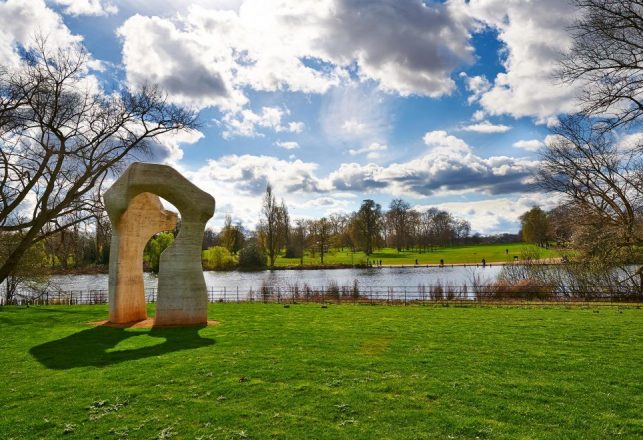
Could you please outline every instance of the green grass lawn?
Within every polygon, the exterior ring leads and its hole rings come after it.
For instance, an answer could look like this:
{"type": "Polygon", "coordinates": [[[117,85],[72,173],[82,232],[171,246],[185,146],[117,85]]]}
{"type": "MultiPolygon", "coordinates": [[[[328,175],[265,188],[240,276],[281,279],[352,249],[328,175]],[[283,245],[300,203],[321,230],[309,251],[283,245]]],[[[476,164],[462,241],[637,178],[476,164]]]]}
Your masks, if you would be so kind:
{"type": "MultiPolygon", "coordinates": [[[[369,258],[377,261],[382,260],[383,265],[414,265],[417,258],[418,264],[439,264],[442,258],[446,264],[467,263],[480,263],[483,258],[489,263],[498,262],[513,261],[514,256],[520,257],[525,250],[538,252],[540,258],[547,258],[558,257],[559,253],[553,249],[546,249],[523,243],[515,243],[511,244],[493,244],[457,246],[437,248],[431,252],[420,253],[413,251],[405,251],[399,252],[392,248],[377,249],[369,258]]],[[[352,255],[349,250],[341,251],[334,250],[324,255],[324,264],[331,265],[342,264],[349,265],[366,263],[367,256],[362,252],[356,252],[352,255]]],[[[295,266],[300,264],[300,260],[296,258],[288,258],[280,257],[275,262],[276,266],[295,266]]],[[[314,258],[307,254],[304,259],[304,265],[317,265],[321,263],[318,252],[314,258]]]]}
{"type": "Polygon", "coordinates": [[[418,306],[404,307],[333,305],[324,310],[317,305],[219,304],[210,307],[210,318],[220,320],[220,325],[199,329],[118,329],[86,326],[82,323],[107,317],[106,306],[0,307],[0,437],[4,439],[66,438],[81,439],[139,438],[214,439],[341,439],[573,439],[641,438],[643,431],[643,311],[635,308],[469,308],[418,306]]]}

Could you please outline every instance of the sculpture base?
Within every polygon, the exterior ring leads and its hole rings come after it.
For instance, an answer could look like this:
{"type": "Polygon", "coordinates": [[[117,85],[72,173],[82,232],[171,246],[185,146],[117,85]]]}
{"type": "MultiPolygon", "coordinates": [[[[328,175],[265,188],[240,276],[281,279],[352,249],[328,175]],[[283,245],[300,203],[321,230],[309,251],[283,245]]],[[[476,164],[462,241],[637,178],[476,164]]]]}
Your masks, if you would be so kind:
{"type": "Polygon", "coordinates": [[[155,321],[154,318],[148,318],[144,320],[125,323],[114,323],[107,320],[90,322],[85,323],[88,325],[95,326],[100,326],[116,328],[169,328],[192,327],[201,327],[217,325],[219,324],[219,321],[213,320],[208,320],[206,324],[182,325],[155,325],[155,321]]]}

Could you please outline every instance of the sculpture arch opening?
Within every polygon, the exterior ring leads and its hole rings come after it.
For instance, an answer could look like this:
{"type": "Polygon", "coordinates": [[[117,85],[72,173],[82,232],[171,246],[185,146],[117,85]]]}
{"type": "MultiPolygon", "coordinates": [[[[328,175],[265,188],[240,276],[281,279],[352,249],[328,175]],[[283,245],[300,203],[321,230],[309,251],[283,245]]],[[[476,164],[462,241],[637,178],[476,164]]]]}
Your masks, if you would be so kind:
{"type": "Polygon", "coordinates": [[[215,205],[214,198],[194,185],[170,166],[154,164],[132,163],[104,195],[105,204],[113,229],[110,258],[109,289],[109,322],[124,323],[147,319],[143,281],[142,260],[143,250],[150,237],[159,232],[174,229],[177,221],[176,213],[164,209],[159,198],[163,197],[177,208],[181,215],[181,225],[175,241],[163,251],[160,257],[155,325],[194,325],[207,323],[207,291],[201,265],[201,244],[206,223],[214,213],[215,205]]]}

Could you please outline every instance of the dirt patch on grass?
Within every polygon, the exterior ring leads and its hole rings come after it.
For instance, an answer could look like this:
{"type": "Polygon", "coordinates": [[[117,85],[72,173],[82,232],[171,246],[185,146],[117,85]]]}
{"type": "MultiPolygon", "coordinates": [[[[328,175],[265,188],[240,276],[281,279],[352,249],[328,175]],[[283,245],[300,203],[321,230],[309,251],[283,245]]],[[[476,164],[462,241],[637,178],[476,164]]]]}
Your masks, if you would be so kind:
{"type": "MultiPolygon", "coordinates": [[[[150,328],[154,327],[159,328],[170,328],[187,327],[178,325],[174,326],[156,326],[154,323],[154,318],[148,318],[144,320],[126,323],[113,323],[107,320],[88,322],[84,324],[92,326],[101,326],[117,328],[150,328]]],[[[217,325],[221,322],[214,320],[207,320],[207,326],[217,325]]],[[[198,325],[199,327],[202,325],[198,325]]]]}

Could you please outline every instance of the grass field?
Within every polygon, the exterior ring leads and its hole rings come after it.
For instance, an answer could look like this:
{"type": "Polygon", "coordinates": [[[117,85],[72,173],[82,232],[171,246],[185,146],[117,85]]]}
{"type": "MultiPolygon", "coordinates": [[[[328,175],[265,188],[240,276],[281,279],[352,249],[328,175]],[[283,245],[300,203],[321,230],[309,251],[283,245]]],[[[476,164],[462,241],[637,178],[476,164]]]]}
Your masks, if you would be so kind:
{"type": "MultiPolygon", "coordinates": [[[[547,258],[558,257],[559,253],[553,249],[546,249],[523,243],[513,243],[511,244],[492,244],[457,246],[437,248],[433,251],[421,253],[413,251],[406,251],[398,252],[392,248],[377,249],[368,259],[377,261],[382,260],[382,265],[414,265],[417,258],[418,264],[439,264],[442,258],[446,264],[467,263],[480,263],[483,258],[489,263],[511,261],[516,256],[520,257],[525,250],[538,252],[540,258],[547,258]]],[[[333,250],[324,255],[324,264],[329,265],[343,264],[348,265],[366,263],[367,257],[362,251],[352,254],[349,250],[341,251],[333,250]]],[[[297,266],[301,261],[297,258],[288,258],[280,257],[275,261],[276,266],[297,266]]],[[[305,254],[304,265],[317,265],[321,263],[318,252],[314,258],[309,254],[305,254]]]]}
{"type": "Polygon", "coordinates": [[[403,307],[331,305],[325,310],[316,305],[211,304],[210,317],[221,324],[200,329],[119,329],[87,326],[82,323],[106,318],[106,306],[0,307],[0,437],[5,439],[66,438],[72,439],[153,438],[200,439],[425,439],[631,439],[643,437],[643,311],[635,308],[467,308],[420,306],[403,307]]]}

